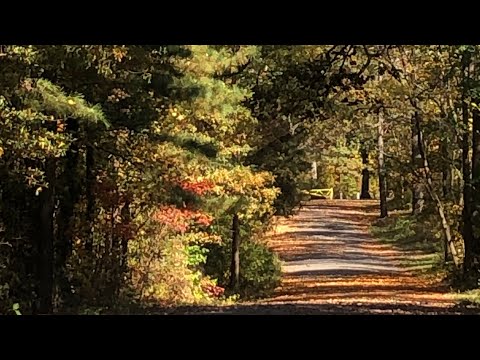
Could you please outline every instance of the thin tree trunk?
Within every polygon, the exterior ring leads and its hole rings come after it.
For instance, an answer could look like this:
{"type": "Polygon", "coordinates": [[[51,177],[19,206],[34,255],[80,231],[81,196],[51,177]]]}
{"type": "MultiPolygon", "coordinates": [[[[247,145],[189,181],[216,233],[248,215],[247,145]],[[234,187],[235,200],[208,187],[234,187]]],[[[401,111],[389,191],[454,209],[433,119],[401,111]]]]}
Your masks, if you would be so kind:
{"type": "MultiPolygon", "coordinates": [[[[473,257],[473,226],[471,216],[471,171],[469,158],[470,142],[469,119],[469,111],[467,101],[466,89],[465,87],[462,96],[462,117],[463,123],[462,146],[462,164],[463,186],[463,202],[462,221],[463,219],[462,235],[464,242],[464,270],[467,271],[471,268],[473,257]]],[[[464,64],[464,74],[467,79],[469,77],[467,64],[464,64]]]]}
{"type": "Polygon", "coordinates": [[[236,290],[239,284],[240,270],[240,244],[239,223],[239,219],[236,213],[233,215],[232,228],[232,249],[231,268],[230,287],[232,290],[236,290]]]}
{"type": "MultiPolygon", "coordinates": [[[[444,166],[442,172],[442,194],[444,199],[450,200],[452,192],[452,177],[453,173],[452,169],[452,165],[453,159],[452,161],[447,141],[445,137],[441,143],[441,153],[443,158],[448,161],[448,165],[444,166]]],[[[445,265],[449,259],[449,249],[448,251],[449,246],[446,235],[444,236],[443,249],[444,254],[443,258],[445,265]]]]}
{"type": "Polygon", "coordinates": [[[405,204],[405,178],[402,174],[400,177],[400,196],[402,208],[405,204]]]}
{"type": "Polygon", "coordinates": [[[448,199],[448,198],[450,194],[450,180],[449,178],[450,174],[450,170],[449,168],[442,171],[442,194],[444,199],[448,199]]]}
{"type": "Polygon", "coordinates": [[[94,167],[94,148],[89,143],[86,147],[86,195],[87,199],[86,214],[86,224],[85,249],[90,252],[94,251],[93,250],[93,232],[94,210],[95,206],[94,189],[95,180],[94,167]]]}
{"type": "Polygon", "coordinates": [[[378,171],[379,181],[380,203],[380,217],[384,218],[388,216],[387,205],[387,194],[386,171],[384,157],[384,138],[383,140],[384,132],[384,123],[383,112],[381,109],[379,113],[378,128],[377,140],[378,148],[378,171]]]}
{"type": "MultiPolygon", "coordinates": [[[[411,121],[411,140],[412,154],[411,160],[413,172],[422,168],[422,161],[419,148],[422,140],[416,128],[415,119],[415,115],[411,121]]],[[[424,184],[415,177],[412,180],[412,212],[414,215],[418,215],[422,213],[424,209],[425,202],[424,195],[424,184]]]]}
{"type": "Polygon", "coordinates": [[[361,153],[362,159],[363,168],[362,173],[362,177],[361,190],[360,199],[371,199],[371,196],[369,192],[369,183],[370,173],[368,169],[369,157],[368,151],[364,145],[362,145],[361,153]]]}
{"type": "Polygon", "coordinates": [[[443,139],[441,145],[441,153],[443,158],[447,160],[448,160],[448,166],[444,166],[442,172],[442,190],[443,198],[445,199],[449,199],[451,195],[451,179],[452,169],[451,162],[450,158],[451,158],[448,146],[446,139],[443,139]]]}
{"type": "Polygon", "coordinates": [[[444,239],[443,244],[443,250],[444,254],[443,259],[445,265],[448,262],[449,258],[449,249],[448,251],[449,246],[448,241],[445,235],[443,238],[444,239]]]}
{"type": "Polygon", "coordinates": [[[130,208],[130,201],[127,199],[121,211],[122,223],[125,229],[122,234],[121,247],[120,265],[122,274],[126,272],[127,268],[128,252],[128,242],[131,236],[129,226],[130,228],[132,218],[130,208]]]}
{"type": "MultiPolygon", "coordinates": [[[[480,224],[480,113],[477,108],[473,110],[472,153],[472,177],[471,209],[471,217],[472,224],[480,224]]],[[[475,255],[480,255],[480,237],[476,236],[474,231],[473,236],[472,250],[475,255]]]]}
{"type": "Polygon", "coordinates": [[[441,220],[442,227],[444,234],[445,240],[453,257],[454,263],[457,268],[460,268],[461,264],[461,260],[452,238],[450,226],[448,222],[443,204],[435,190],[433,185],[432,176],[429,166],[422,137],[421,124],[421,115],[417,110],[414,116],[417,135],[420,140],[419,145],[419,151],[423,164],[423,174],[427,184],[426,188],[430,196],[435,202],[439,216],[441,220]]]}

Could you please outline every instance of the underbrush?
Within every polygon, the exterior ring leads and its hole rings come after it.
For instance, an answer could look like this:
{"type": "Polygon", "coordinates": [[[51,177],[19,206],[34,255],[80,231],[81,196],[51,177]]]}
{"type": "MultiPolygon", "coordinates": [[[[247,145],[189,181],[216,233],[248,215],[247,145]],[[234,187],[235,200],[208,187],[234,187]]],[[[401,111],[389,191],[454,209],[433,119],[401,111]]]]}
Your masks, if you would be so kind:
{"type": "MultiPolygon", "coordinates": [[[[454,298],[463,304],[480,306],[480,292],[479,271],[474,271],[466,275],[456,271],[449,256],[445,262],[445,251],[441,237],[440,223],[434,214],[424,214],[416,219],[413,215],[400,211],[387,218],[378,220],[371,226],[371,233],[382,242],[392,244],[406,255],[400,264],[414,274],[438,278],[449,286],[455,294],[454,298]]],[[[455,228],[453,228],[454,237],[459,235],[455,228]]]]}
{"type": "MultiPolygon", "coordinates": [[[[277,255],[273,252],[263,243],[259,241],[243,241],[240,246],[240,272],[239,295],[245,299],[249,299],[267,296],[271,294],[276,287],[280,284],[281,274],[281,268],[280,261],[277,255]]],[[[217,279],[220,286],[227,287],[230,277],[231,244],[215,244],[209,246],[209,254],[205,266],[205,272],[210,276],[217,279]]]]}
{"type": "MultiPolygon", "coordinates": [[[[240,247],[240,284],[235,292],[229,291],[231,252],[231,241],[225,236],[225,241],[210,242],[192,241],[192,235],[180,235],[172,236],[165,232],[138,234],[134,242],[130,243],[128,269],[123,285],[111,296],[99,296],[98,283],[90,280],[99,276],[105,277],[100,271],[94,276],[83,277],[84,281],[76,285],[76,298],[83,301],[62,306],[58,313],[69,314],[100,315],[105,314],[131,314],[154,313],[155,309],[185,306],[216,306],[231,305],[241,299],[250,299],[268,296],[279,285],[281,276],[280,262],[276,254],[269,249],[259,235],[254,240],[242,231],[244,238],[240,247]]],[[[92,266],[81,267],[77,264],[73,270],[78,274],[84,273],[92,266]]],[[[113,267],[108,267],[108,272],[112,271],[113,267]]]]}
{"type": "Polygon", "coordinates": [[[457,300],[463,303],[468,304],[472,304],[476,306],[480,307],[480,289],[474,289],[472,290],[468,290],[464,292],[457,293],[455,297],[456,299],[457,300]]]}
{"type": "Polygon", "coordinates": [[[405,254],[405,258],[399,263],[409,271],[426,274],[438,274],[445,271],[449,266],[444,263],[443,254],[444,251],[438,227],[438,222],[434,216],[426,216],[419,220],[411,215],[400,212],[387,218],[378,220],[371,226],[371,233],[382,242],[391,244],[400,250],[405,254]]]}

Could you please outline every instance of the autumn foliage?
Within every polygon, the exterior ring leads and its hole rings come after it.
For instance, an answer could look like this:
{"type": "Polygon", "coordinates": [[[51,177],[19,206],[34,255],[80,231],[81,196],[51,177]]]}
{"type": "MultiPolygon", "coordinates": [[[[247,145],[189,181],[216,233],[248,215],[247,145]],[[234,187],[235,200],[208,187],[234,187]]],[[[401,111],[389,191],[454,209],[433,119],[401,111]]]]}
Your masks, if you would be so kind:
{"type": "Polygon", "coordinates": [[[180,187],[184,190],[200,196],[204,195],[214,189],[215,185],[212,181],[208,180],[199,180],[197,181],[184,181],[180,183],[180,187]]]}
{"type": "Polygon", "coordinates": [[[213,222],[213,217],[205,213],[189,209],[181,209],[171,206],[163,206],[153,214],[153,219],[159,223],[177,232],[184,233],[189,230],[192,225],[204,226],[208,226],[213,222]]]}
{"type": "Polygon", "coordinates": [[[473,271],[480,248],[478,235],[480,152],[477,79],[479,47],[467,46],[320,45],[316,46],[180,45],[0,45],[0,105],[0,313],[12,313],[14,303],[25,313],[100,312],[106,309],[168,304],[231,301],[239,296],[265,295],[277,285],[281,269],[278,260],[263,241],[274,214],[290,215],[302,199],[302,190],[320,186],[334,187],[335,196],[355,197],[359,187],[376,197],[380,182],[383,208],[396,203],[438,215],[441,237],[460,260],[466,259],[466,268],[473,271]],[[231,265],[233,219],[238,219],[240,271],[239,289],[228,289],[231,265]],[[317,162],[318,178],[310,176],[313,162],[317,162]],[[371,189],[361,186],[361,181],[371,182],[371,189]],[[383,156],[381,172],[376,162],[383,156]]]}

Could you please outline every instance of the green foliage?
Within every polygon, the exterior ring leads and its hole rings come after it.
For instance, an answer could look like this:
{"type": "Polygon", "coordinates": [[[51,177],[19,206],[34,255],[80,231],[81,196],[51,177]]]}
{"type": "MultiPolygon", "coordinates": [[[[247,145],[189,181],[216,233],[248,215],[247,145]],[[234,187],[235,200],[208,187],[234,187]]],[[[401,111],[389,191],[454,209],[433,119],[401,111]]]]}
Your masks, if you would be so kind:
{"type": "Polygon", "coordinates": [[[228,209],[211,216],[208,204],[226,197],[239,204],[243,222],[249,227],[269,212],[276,193],[267,175],[241,165],[236,160],[250,149],[246,136],[238,136],[254,125],[255,120],[243,103],[251,94],[250,88],[231,83],[231,75],[247,64],[257,52],[257,47],[171,46],[94,46],[8,46],[0,59],[5,66],[0,88],[0,170],[2,178],[0,193],[1,228],[13,249],[1,258],[0,283],[7,285],[2,287],[1,304],[6,310],[11,298],[32,299],[26,308],[49,312],[51,298],[55,298],[56,309],[73,307],[95,309],[122,303],[125,297],[138,301],[196,302],[213,300],[219,293],[214,280],[204,276],[202,266],[208,255],[203,244],[218,241],[228,226],[222,218],[231,216],[228,209]],[[40,267],[55,267],[54,285],[42,299],[36,288],[49,288],[48,280],[30,265],[44,260],[39,249],[41,241],[51,242],[53,264],[41,263],[40,267]],[[240,181],[235,187],[225,181],[229,176],[240,181]],[[40,214],[46,214],[53,226],[44,218],[37,223],[40,214]],[[56,211],[48,209],[49,203],[55,203],[56,211]],[[12,204],[16,204],[10,216],[7,210],[12,204]],[[39,227],[43,238],[36,237],[39,227]],[[217,223],[210,227],[213,218],[217,223]]]}
{"type": "MultiPolygon", "coordinates": [[[[0,46],[0,249],[0,311],[12,312],[11,303],[18,303],[24,313],[71,310],[100,312],[130,302],[214,302],[224,298],[221,286],[228,284],[232,214],[240,216],[243,272],[240,291],[247,297],[270,292],[278,282],[278,259],[256,239],[260,239],[274,213],[289,215],[302,199],[301,191],[311,186],[330,187],[347,197],[356,197],[364,165],[371,171],[371,194],[377,195],[377,127],[380,110],[384,116],[384,152],[391,209],[408,207],[411,186],[425,181],[425,171],[412,160],[412,115],[421,114],[421,131],[431,175],[425,217],[416,217],[414,226],[399,222],[392,231],[392,239],[419,233],[422,228],[435,229],[435,241],[440,242],[439,221],[429,217],[434,195],[438,193],[456,242],[462,243],[466,219],[473,219],[473,240],[478,243],[478,169],[471,164],[479,155],[466,159],[473,175],[471,185],[462,183],[462,144],[473,144],[470,120],[478,109],[478,68],[467,69],[480,55],[477,46],[367,46],[355,45],[287,46],[55,45],[7,46],[0,46]],[[460,222],[464,202],[459,202],[465,189],[473,189],[466,202],[473,208],[460,222]],[[318,163],[318,177],[315,182],[310,175],[312,161],[318,163]],[[359,152],[366,149],[369,162],[363,165],[359,152]]],[[[428,230],[421,235],[431,239],[428,230]]]]}
{"type": "Polygon", "coordinates": [[[208,249],[201,247],[198,245],[191,245],[187,247],[188,259],[187,261],[189,266],[197,266],[205,263],[207,258],[208,250],[208,249]]]}
{"type": "Polygon", "coordinates": [[[280,284],[281,270],[280,262],[276,254],[263,245],[255,242],[250,243],[246,242],[241,248],[240,264],[244,263],[243,274],[240,280],[240,286],[245,297],[255,297],[268,295],[280,284]]]}
{"type": "Polygon", "coordinates": [[[12,308],[13,312],[17,315],[22,315],[20,311],[20,305],[18,303],[14,303],[16,304],[13,304],[12,308]]]}
{"type": "Polygon", "coordinates": [[[108,128],[110,125],[104,115],[99,105],[91,106],[85,101],[82,94],[78,94],[71,96],[67,96],[60,87],[44,79],[38,79],[32,88],[32,84],[24,85],[32,90],[33,96],[29,103],[32,110],[41,112],[52,113],[61,118],[73,117],[79,119],[94,122],[102,122],[108,128]]]}
{"type": "Polygon", "coordinates": [[[404,214],[398,215],[385,219],[380,220],[370,229],[373,235],[383,241],[392,244],[408,255],[401,265],[411,271],[432,273],[444,269],[443,249],[441,242],[439,242],[440,227],[433,214],[426,216],[420,221],[413,216],[404,214]]]}
{"type": "MultiPolygon", "coordinates": [[[[455,298],[456,300],[468,305],[473,305],[477,307],[480,306],[480,289],[475,289],[471,290],[468,290],[464,292],[459,292],[455,294],[455,298]]],[[[475,286],[479,286],[478,281],[475,286]]]]}
{"type": "MultiPolygon", "coordinates": [[[[255,297],[267,296],[280,284],[281,270],[280,262],[276,254],[266,247],[263,243],[255,241],[243,241],[240,246],[240,278],[239,291],[241,296],[246,298],[255,297]]],[[[227,287],[230,277],[231,244],[227,244],[215,245],[209,245],[210,255],[205,266],[206,273],[213,277],[218,279],[219,284],[227,287]]]]}
{"type": "Polygon", "coordinates": [[[334,196],[338,198],[341,191],[343,198],[348,198],[355,199],[359,189],[359,183],[361,175],[362,167],[359,151],[356,146],[348,146],[340,138],[337,143],[324,148],[317,154],[320,166],[317,170],[318,177],[316,187],[319,188],[334,188],[334,196]]]}

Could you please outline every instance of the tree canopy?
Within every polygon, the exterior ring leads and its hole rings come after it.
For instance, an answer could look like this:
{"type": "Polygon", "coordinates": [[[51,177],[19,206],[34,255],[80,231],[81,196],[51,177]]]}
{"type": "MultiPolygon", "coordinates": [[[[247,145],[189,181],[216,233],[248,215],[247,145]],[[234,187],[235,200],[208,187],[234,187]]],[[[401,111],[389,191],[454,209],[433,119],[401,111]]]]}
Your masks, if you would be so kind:
{"type": "Polygon", "coordinates": [[[420,223],[428,216],[438,219],[438,240],[452,260],[456,272],[473,273],[480,257],[480,48],[476,46],[346,45],[297,46],[235,45],[57,45],[7,46],[0,49],[0,313],[10,313],[13,304],[24,313],[84,312],[90,309],[166,303],[205,303],[268,294],[279,282],[280,262],[262,241],[274,215],[291,215],[311,188],[334,188],[334,197],[380,199],[379,215],[386,218],[393,209],[409,209],[420,223]],[[317,165],[317,178],[311,176],[312,163],[317,165]]]}

